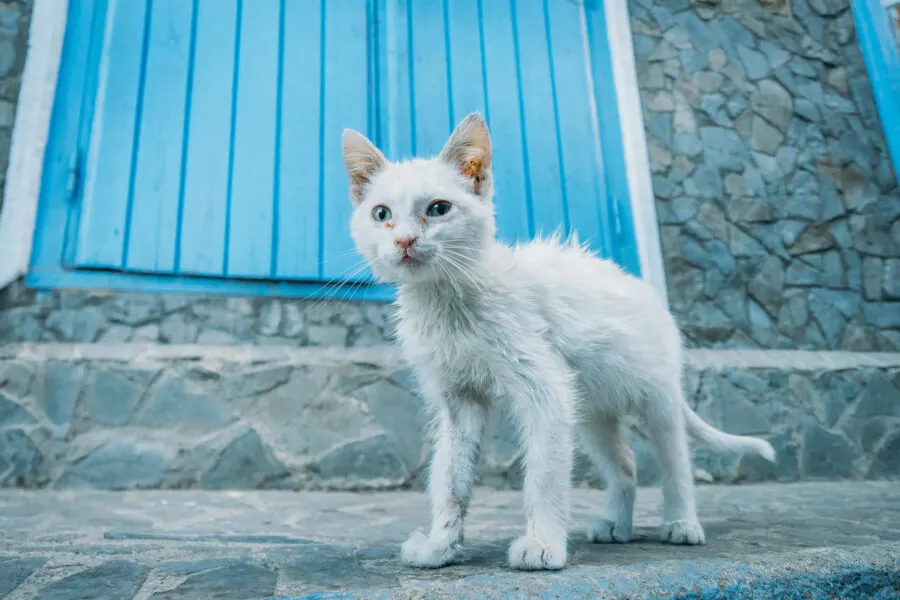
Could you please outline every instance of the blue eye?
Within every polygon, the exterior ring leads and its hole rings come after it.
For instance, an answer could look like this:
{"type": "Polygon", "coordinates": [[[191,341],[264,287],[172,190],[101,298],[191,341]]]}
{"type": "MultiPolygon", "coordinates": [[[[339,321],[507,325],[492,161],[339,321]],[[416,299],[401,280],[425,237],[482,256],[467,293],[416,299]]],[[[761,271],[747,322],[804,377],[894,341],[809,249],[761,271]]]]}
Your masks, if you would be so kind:
{"type": "Polygon", "coordinates": [[[374,220],[378,222],[382,222],[386,221],[390,219],[392,215],[391,211],[386,207],[382,205],[378,205],[372,209],[372,216],[374,220]]]}
{"type": "Polygon", "coordinates": [[[451,203],[445,200],[435,200],[426,208],[426,216],[431,217],[440,217],[446,215],[450,210],[452,206],[451,203]]]}

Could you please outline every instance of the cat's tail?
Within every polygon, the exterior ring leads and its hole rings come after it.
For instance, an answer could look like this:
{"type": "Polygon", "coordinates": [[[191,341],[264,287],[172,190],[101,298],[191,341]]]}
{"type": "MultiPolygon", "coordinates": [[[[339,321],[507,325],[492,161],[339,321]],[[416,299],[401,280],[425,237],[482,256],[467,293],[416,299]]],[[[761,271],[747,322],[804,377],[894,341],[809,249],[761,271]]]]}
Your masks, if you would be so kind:
{"type": "Polygon", "coordinates": [[[717,451],[734,454],[744,454],[748,453],[760,455],[767,460],[774,463],[776,455],[775,451],[769,442],[755,437],[728,434],[719,430],[702,420],[691,408],[687,403],[683,403],[683,410],[688,434],[694,439],[699,441],[717,451]]]}

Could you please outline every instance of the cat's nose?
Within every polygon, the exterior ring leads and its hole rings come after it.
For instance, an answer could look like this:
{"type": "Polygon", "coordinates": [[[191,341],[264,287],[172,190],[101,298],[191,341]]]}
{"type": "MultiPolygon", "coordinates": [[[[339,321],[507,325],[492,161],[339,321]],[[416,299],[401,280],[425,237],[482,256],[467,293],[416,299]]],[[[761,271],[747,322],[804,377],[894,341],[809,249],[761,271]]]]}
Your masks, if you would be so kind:
{"type": "Polygon", "coordinates": [[[396,245],[401,249],[408,250],[416,242],[417,238],[416,236],[408,236],[406,237],[399,238],[395,240],[396,245]]]}

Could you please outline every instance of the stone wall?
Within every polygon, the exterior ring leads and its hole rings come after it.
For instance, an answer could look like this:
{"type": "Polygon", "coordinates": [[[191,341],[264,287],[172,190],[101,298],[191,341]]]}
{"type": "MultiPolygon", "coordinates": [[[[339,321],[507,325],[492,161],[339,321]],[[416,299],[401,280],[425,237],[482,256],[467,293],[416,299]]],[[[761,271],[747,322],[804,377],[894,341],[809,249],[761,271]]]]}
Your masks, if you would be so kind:
{"type": "Polygon", "coordinates": [[[848,0],[630,0],[632,27],[665,263],[673,308],[691,345],[702,347],[735,347],[899,350],[900,340],[900,192],[881,131],[848,0]]]}
{"type": "Polygon", "coordinates": [[[183,344],[243,344],[309,346],[368,346],[389,343],[392,337],[390,322],[391,307],[383,303],[333,300],[309,300],[137,294],[104,292],[60,291],[43,293],[28,289],[20,282],[16,282],[0,292],[0,343],[27,342],[45,342],[108,343],[141,342],[183,344]]]}
{"type": "Polygon", "coordinates": [[[27,46],[27,40],[31,10],[31,0],[2,0],[0,4],[0,208],[2,208],[6,174],[8,165],[12,131],[27,46]]]}
{"type": "MultiPolygon", "coordinates": [[[[397,352],[388,348],[324,349],[277,347],[218,347],[128,344],[38,344],[0,346],[0,486],[119,489],[142,488],[201,488],[378,489],[422,486],[423,468],[429,452],[422,408],[409,373],[402,368],[397,352]]],[[[688,354],[687,392],[691,402],[702,417],[731,433],[763,435],[773,443],[779,456],[775,466],[753,456],[738,460],[696,449],[697,478],[703,481],[737,481],[900,477],[900,354],[693,351],[688,354]]],[[[482,483],[492,487],[518,487],[521,483],[521,456],[514,429],[500,413],[493,421],[485,448],[482,483]]],[[[635,439],[641,484],[655,483],[660,476],[654,459],[637,433],[635,439]]],[[[599,483],[585,459],[578,458],[574,480],[585,486],[599,483]]]]}

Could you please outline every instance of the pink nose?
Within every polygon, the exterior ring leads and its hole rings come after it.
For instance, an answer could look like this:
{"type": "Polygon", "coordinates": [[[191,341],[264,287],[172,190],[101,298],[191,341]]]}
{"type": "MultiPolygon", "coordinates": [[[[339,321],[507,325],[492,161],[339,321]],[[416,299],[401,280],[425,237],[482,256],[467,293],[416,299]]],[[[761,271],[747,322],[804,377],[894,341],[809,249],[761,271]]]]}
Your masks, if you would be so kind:
{"type": "Polygon", "coordinates": [[[408,250],[416,241],[417,237],[413,236],[408,237],[398,238],[395,242],[398,247],[404,250],[408,250]]]}

